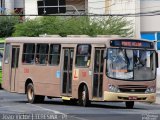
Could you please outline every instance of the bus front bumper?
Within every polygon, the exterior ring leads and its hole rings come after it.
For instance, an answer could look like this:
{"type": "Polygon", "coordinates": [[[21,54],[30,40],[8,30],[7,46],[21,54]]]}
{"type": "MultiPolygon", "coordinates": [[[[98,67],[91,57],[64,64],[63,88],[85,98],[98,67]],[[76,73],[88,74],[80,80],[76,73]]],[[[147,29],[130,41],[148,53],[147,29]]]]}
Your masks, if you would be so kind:
{"type": "Polygon", "coordinates": [[[152,102],[150,103],[155,102],[156,98],[156,93],[144,94],[136,94],[130,93],[132,94],[126,93],[116,93],[112,92],[104,91],[104,101],[137,101],[152,102]]]}

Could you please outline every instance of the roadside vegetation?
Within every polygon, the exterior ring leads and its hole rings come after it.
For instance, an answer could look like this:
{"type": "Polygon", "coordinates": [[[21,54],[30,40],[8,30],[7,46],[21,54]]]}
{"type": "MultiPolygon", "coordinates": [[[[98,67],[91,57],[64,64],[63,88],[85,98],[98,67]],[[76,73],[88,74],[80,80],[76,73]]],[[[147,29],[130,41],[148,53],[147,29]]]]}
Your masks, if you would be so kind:
{"type": "Polygon", "coordinates": [[[38,36],[42,34],[55,35],[65,36],[68,35],[81,35],[83,34],[91,36],[102,35],[113,35],[128,36],[132,36],[132,28],[129,26],[132,26],[130,21],[125,20],[123,17],[100,17],[102,18],[96,17],[67,17],[69,16],[64,17],[46,16],[44,17],[39,17],[35,19],[29,20],[29,19],[22,23],[16,24],[13,32],[12,36],[28,36],[33,37],[38,36]]]}
{"type": "Polygon", "coordinates": [[[22,22],[20,22],[19,17],[11,16],[2,16],[4,17],[0,17],[0,38],[8,37],[13,36],[28,36],[32,37],[42,35],[40,34],[57,35],[63,36],[70,35],[81,35],[83,34],[91,36],[102,35],[113,35],[128,36],[132,36],[132,26],[131,22],[122,17],[111,17],[113,16],[107,17],[90,17],[84,16],[80,17],[80,16],[75,17],[75,16],[70,17],[68,16],[64,17],[48,16],[40,17],[33,19],[28,19],[22,22]]]}
{"type": "Polygon", "coordinates": [[[18,24],[19,24],[19,18],[14,16],[1,16],[0,19],[0,38],[7,37],[11,36],[13,33],[15,29],[14,28],[15,25],[18,24]]]}

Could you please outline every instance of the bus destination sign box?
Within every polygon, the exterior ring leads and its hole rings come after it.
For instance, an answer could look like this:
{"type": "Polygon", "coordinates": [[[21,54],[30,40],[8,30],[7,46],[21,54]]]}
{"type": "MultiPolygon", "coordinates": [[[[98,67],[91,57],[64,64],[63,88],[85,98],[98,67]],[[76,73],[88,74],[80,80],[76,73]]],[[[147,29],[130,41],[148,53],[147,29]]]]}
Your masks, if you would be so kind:
{"type": "Polygon", "coordinates": [[[143,48],[148,48],[153,49],[154,47],[153,43],[151,42],[144,41],[134,40],[112,40],[111,42],[110,40],[110,45],[114,47],[128,47],[143,48]]]}

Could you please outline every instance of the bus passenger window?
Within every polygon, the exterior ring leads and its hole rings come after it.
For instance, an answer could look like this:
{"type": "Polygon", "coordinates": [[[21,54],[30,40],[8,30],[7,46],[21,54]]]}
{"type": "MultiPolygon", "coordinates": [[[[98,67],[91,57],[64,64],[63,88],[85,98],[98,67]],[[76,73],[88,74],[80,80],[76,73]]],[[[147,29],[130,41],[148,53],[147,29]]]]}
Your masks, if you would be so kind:
{"type": "Polygon", "coordinates": [[[61,46],[57,44],[51,44],[50,47],[49,60],[49,64],[52,65],[58,65],[60,61],[60,56],[61,46]]]}
{"type": "Polygon", "coordinates": [[[35,48],[35,44],[31,43],[28,43],[23,45],[23,50],[22,63],[26,63],[33,64],[34,62],[35,48]]]}
{"type": "Polygon", "coordinates": [[[77,49],[76,58],[76,66],[89,67],[90,63],[91,55],[91,46],[89,45],[78,45],[77,49]]]}
{"type": "Polygon", "coordinates": [[[6,44],[5,47],[5,53],[4,60],[5,64],[8,64],[9,62],[9,56],[10,48],[10,44],[6,44]]]}
{"type": "Polygon", "coordinates": [[[38,61],[35,61],[37,65],[38,64],[47,64],[48,62],[48,55],[49,45],[47,44],[37,44],[36,55],[36,57],[38,61]]]}

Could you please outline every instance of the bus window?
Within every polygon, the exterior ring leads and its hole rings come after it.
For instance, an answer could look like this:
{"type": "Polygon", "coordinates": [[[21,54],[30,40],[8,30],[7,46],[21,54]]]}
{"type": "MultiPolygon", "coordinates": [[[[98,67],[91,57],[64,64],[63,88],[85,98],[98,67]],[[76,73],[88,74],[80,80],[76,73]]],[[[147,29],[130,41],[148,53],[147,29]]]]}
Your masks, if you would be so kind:
{"type": "Polygon", "coordinates": [[[107,67],[108,71],[107,69],[108,73],[107,71],[109,77],[120,79],[133,79],[133,52],[132,50],[118,49],[108,49],[108,54],[107,67]]]}
{"type": "Polygon", "coordinates": [[[91,57],[91,46],[89,45],[78,45],[77,49],[76,60],[76,66],[86,67],[90,65],[89,64],[91,57]]]}
{"type": "Polygon", "coordinates": [[[50,47],[49,61],[49,64],[52,65],[58,65],[60,60],[60,56],[61,46],[57,44],[51,44],[50,47]]]}
{"type": "Polygon", "coordinates": [[[47,44],[37,44],[36,55],[36,61],[37,59],[36,64],[47,64],[48,62],[48,55],[49,45],[47,44]]]}
{"type": "Polygon", "coordinates": [[[5,47],[5,53],[4,60],[5,64],[8,64],[9,63],[9,59],[10,49],[10,44],[6,44],[5,47]]]}
{"type": "Polygon", "coordinates": [[[24,44],[23,47],[23,52],[22,63],[28,63],[33,64],[34,62],[35,48],[35,44],[30,43],[28,44],[24,44]]]}

